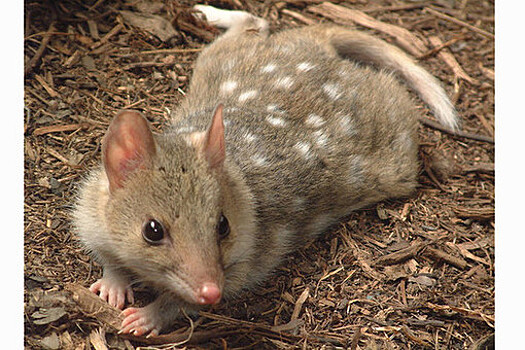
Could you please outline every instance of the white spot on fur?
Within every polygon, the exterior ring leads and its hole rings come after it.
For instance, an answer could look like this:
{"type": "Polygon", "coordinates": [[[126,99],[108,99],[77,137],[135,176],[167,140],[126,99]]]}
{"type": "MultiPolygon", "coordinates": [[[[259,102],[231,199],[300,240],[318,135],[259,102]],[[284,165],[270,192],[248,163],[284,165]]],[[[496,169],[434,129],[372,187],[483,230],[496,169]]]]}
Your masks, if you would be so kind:
{"type": "Polygon", "coordinates": [[[257,166],[266,166],[267,164],[267,158],[260,154],[256,154],[250,157],[254,165],[257,166]]]}
{"type": "Polygon", "coordinates": [[[348,76],[350,72],[350,71],[347,66],[343,67],[338,70],[338,74],[339,76],[344,78],[348,76]]]}
{"type": "Polygon", "coordinates": [[[236,65],[236,61],[234,59],[230,59],[225,62],[225,68],[230,71],[234,69],[236,65]]]}
{"type": "Polygon", "coordinates": [[[301,62],[301,63],[297,65],[297,70],[301,72],[306,72],[314,68],[316,66],[309,62],[301,62]]]}
{"type": "Polygon", "coordinates": [[[306,199],[302,197],[296,197],[293,201],[293,206],[297,212],[303,210],[306,202],[306,199]]]}
{"type": "Polygon", "coordinates": [[[314,237],[325,231],[330,225],[334,223],[334,221],[333,217],[329,215],[324,215],[322,214],[314,218],[310,224],[308,224],[308,232],[310,235],[310,237],[314,237]]]}
{"type": "Polygon", "coordinates": [[[238,100],[240,102],[244,102],[250,99],[251,99],[255,98],[258,94],[258,91],[256,90],[249,90],[239,95],[238,100]]]}
{"type": "Polygon", "coordinates": [[[310,149],[311,151],[311,145],[307,142],[302,142],[302,141],[295,144],[294,147],[305,159],[309,159],[311,158],[311,154],[310,149]]]}
{"type": "Polygon", "coordinates": [[[340,130],[345,133],[350,135],[354,135],[356,132],[352,124],[350,117],[347,115],[341,115],[343,116],[339,116],[339,120],[340,130]]]}
{"type": "Polygon", "coordinates": [[[322,126],[325,122],[325,121],[323,118],[316,114],[311,114],[306,118],[305,123],[308,125],[317,128],[322,126]]]}
{"type": "Polygon", "coordinates": [[[267,111],[271,113],[284,114],[286,114],[286,111],[282,110],[279,106],[274,104],[271,104],[267,106],[267,111]]]}
{"type": "Polygon", "coordinates": [[[244,136],[245,141],[246,141],[250,143],[256,140],[256,136],[248,132],[244,136]]]}
{"type": "Polygon", "coordinates": [[[271,104],[267,106],[267,111],[270,112],[275,112],[279,107],[277,105],[271,104]]]}
{"type": "Polygon", "coordinates": [[[278,117],[268,116],[266,118],[267,122],[276,127],[283,127],[286,125],[286,121],[282,118],[278,117]]]}
{"type": "MultiPolygon", "coordinates": [[[[288,228],[284,225],[277,225],[270,236],[275,238],[275,242],[272,246],[272,252],[271,254],[275,256],[280,257],[294,249],[294,247],[290,245],[293,242],[294,232],[288,228]]],[[[272,259],[276,261],[280,261],[280,259],[272,259]]]]}
{"type": "Polygon", "coordinates": [[[360,186],[363,185],[364,181],[363,166],[363,158],[359,155],[354,155],[350,157],[349,166],[349,175],[348,182],[352,185],[356,186],[360,186]]]}
{"type": "Polygon", "coordinates": [[[326,83],[322,85],[323,92],[324,91],[331,99],[335,100],[338,99],[342,96],[342,92],[339,84],[330,83],[326,83]]]}
{"type": "Polygon", "coordinates": [[[294,82],[292,78],[289,76],[285,76],[277,79],[276,84],[275,82],[276,87],[281,88],[288,89],[292,86],[294,82]]]}
{"type": "Polygon", "coordinates": [[[194,126],[183,126],[185,127],[181,127],[177,129],[176,128],[176,133],[180,134],[183,133],[190,133],[195,131],[196,130],[194,126]]]}
{"type": "Polygon", "coordinates": [[[228,81],[227,81],[222,84],[221,83],[220,91],[223,93],[229,94],[231,93],[237,88],[238,84],[236,81],[230,80],[228,81]]]}
{"type": "Polygon", "coordinates": [[[277,66],[275,64],[271,63],[262,67],[261,70],[264,73],[270,73],[276,70],[277,66]]]}
{"type": "Polygon", "coordinates": [[[314,140],[317,146],[321,148],[325,147],[328,141],[328,137],[324,132],[323,130],[316,130],[316,131],[312,133],[314,137],[314,140]]]}
{"type": "Polygon", "coordinates": [[[228,113],[236,112],[239,111],[239,108],[235,107],[227,107],[229,108],[225,108],[224,111],[228,113]]]}
{"type": "Polygon", "coordinates": [[[279,51],[286,54],[293,52],[294,52],[294,47],[290,46],[292,45],[285,44],[283,45],[278,45],[277,47],[278,51],[279,51]]]}
{"type": "Polygon", "coordinates": [[[394,147],[399,150],[408,150],[413,147],[413,141],[408,131],[405,131],[400,133],[392,143],[393,147],[394,147]]]}

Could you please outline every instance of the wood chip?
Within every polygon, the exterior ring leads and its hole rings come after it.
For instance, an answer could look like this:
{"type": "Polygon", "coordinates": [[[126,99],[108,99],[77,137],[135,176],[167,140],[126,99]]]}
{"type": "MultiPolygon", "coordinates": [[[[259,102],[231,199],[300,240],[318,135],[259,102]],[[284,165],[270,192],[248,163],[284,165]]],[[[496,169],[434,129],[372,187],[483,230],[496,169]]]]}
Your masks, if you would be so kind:
{"type": "Polygon", "coordinates": [[[47,83],[43,77],[37,74],[35,74],[35,78],[42,86],[50,96],[50,97],[55,98],[59,96],[59,94],[47,83]]]}
{"type": "Polygon", "coordinates": [[[441,250],[428,247],[425,250],[424,255],[433,259],[437,261],[443,261],[447,263],[460,269],[465,269],[468,265],[466,261],[459,257],[453,256],[441,250]]]}
{"type": "Polygon", "coordinates": [[[90,34],[93,39],[98,40],[100,39],[99,31],[98,30],[98,26],[95,20],[88,20],[87,22],[90,34]]]}
{"type": "Polygon", "coordinates": [[[495,216],[495,211],[494,207],[487,206],[485,207],[473,208],[471,207],[467,208],[457,207],[453,208],[456,215],[461,218],[469,218],[475,220],[481,221],[494,220],[495,216]]]}
{"type": "Polygon", "coordinates": [[[99,330],[94,330],[90,333],[89,337],[91,345],[93,345],[94,349],[97,350],[108,350],[108,348],[105,337],[105,331],[101,328],[97,329],[99,330]]]}
{"type": "Polygon", "coordinates": [[[380,257],[376,259],[374,265],[391,265],[400,263],[405,261],[417,255],[422,248],[426,246],[427,243],[423,243],[419,242],[413,244],[409,247],[380,257]]]}
{"type": "Polygon", "coordinates": [[[295,304],[293,312],[291,318],[292,321],[298,319],[300,313],[303,305],[309,296],[309,289],[308,287],[303,290],[303,291],[297,300],[295,304]]]}

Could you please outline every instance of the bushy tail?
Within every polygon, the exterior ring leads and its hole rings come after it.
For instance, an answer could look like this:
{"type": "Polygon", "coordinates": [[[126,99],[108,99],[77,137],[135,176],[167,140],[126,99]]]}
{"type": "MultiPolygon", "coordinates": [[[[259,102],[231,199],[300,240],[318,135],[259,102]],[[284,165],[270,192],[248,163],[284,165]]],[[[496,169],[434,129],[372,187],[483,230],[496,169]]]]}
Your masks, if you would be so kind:
{"type": "Polygon", "coordinates": [[[420,96],[431,108],[434,114],[443,125],[447,126],[453,130],[457,130],[459,125],[459,119],[453,105],[439,81],[400,49],[368,34],[339,27],[326,28],[326,30],[331,44],[340,56],[363,62],[363,63],[368,64],[372,63],[380,68],[386,68],[399,74],[420,96]]]}

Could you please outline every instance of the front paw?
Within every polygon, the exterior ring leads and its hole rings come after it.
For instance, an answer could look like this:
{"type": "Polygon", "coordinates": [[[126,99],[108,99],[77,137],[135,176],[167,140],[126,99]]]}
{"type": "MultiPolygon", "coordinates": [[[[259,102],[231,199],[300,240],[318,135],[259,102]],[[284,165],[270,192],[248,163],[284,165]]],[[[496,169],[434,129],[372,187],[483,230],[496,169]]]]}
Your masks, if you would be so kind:
{"type": "Polygon", "coordinates": [[[126,299],[130,304],[134,303],[133,291],[129,285],[125,281],[113,278],[103,277],[91,285],[89,289],[94,293],[99,293],[99,297],[105,301],[110,305],[119,309],[123,309],[126,299]]]}
{"type": "Polygon", "coordinates": [[[125,317],[121,325],[121,329],[118,334],[132,334],[135,336],[147,335],[147,337],[158,336],[163,327],[163,323],[161,318],[155,311],[151,304],[145,307],[139,308],[132,307],[125,309],[122,313],[125,317]]]}
{"type": "Polygon", "coordinates": [[[154,301],[144,307],[139,308],[131,307],[126,309],[121,313],[125,317],[122,323],[120,333],[131,334],[135,336],[141,336],[145,335],[148,337],[157,336],[160,332],[173,325],[173,322],[183,314],[187,315],[198,315],[199,306],[185,304],[169,293],[163,293],[154,301]]]}

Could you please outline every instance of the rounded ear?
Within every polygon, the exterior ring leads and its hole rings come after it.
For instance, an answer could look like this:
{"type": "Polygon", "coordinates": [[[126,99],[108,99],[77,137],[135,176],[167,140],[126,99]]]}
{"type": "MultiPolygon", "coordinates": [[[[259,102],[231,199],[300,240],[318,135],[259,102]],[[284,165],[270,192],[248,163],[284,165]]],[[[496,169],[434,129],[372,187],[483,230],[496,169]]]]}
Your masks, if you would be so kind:
{"type": "Polygon", "coordinates": [[[152,159],[156,152],[155,142],[147,121],[140,112],[129,110],[125,110],[118,113],[112,121],[102,142],[102,159],[109,182],[110,192],[122,187],[124,182],[131,173],[137,169],[151,166],[152,159]]]}

